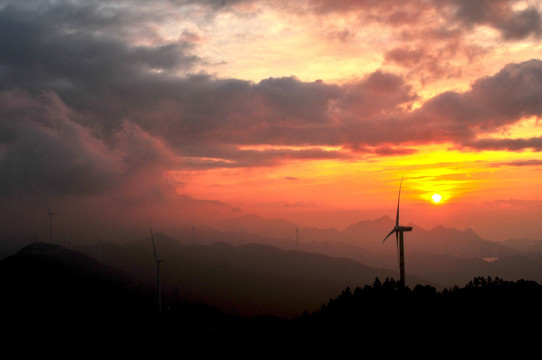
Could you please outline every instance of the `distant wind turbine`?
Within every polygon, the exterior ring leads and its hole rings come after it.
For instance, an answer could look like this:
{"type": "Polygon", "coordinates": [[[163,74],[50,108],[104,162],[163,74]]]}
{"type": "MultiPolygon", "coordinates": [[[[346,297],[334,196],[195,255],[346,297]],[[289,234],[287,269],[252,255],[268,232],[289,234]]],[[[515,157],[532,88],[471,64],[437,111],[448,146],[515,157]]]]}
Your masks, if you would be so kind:
{"type": "Polygon", "coordinates": [[[300,229],[298,227],[296,223],[296,230],[295,228],[296,234],[296,249],[299,250],[299,233],[300,229]]]}
{"type": "Polygon", "coordinates": [[[399,254],[400,279],[401,286],[405,287],[405,271],[404,252],[404,248],[403,233],[405,232],[412,231],[413,228],[410,226],[399,226],[399,209],[401,189],[402,185],[403,178],[402,176],[399,191],[397,206],[396,221],[395,226],[390,232],[384,239],[383,242],[390,236],[394,233],[396,234],[396,241],[399,254]]]}
{"type": "Polygon", "coordinates": [[[164,261],[162,260],[157,258],[156,248],[154,240],[153,233],[152,228],[150,232],[151,233],[151,237],[153,248],[154,257],[157,268],[157,295],[158,299],[157,300],[158,312],[161,312],[161,293],[160,272],[160,263],[164,261]]]}
{"type": "Polygon", "coordinates": [[[49,236],[51,244],[52,242],[52,226],[53,226],[52,222],[52,218],[55,213],[54,212],[50,210],[49,206],[47,205],[49,221],[49,236]]]}

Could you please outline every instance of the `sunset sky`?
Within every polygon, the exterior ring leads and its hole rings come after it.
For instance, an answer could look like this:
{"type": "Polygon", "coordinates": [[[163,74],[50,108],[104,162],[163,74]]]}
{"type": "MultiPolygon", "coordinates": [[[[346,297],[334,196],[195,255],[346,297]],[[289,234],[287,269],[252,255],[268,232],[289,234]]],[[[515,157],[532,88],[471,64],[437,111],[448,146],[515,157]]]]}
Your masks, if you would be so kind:
{"type": "Polygon", "coordinates": [[[542,5],[541,1],[473,0],[417,0],[405,2],[387,0],[219,1],[164,0],[86,1],[0,1],[0,184],[2,235],[48,237],[47,205],[55,212],[56,233],[67,238],[95,235],[108,229],[145,231],[149,223],[165,229],[180,224],[212,225],[213,220],[255,213],[267,218],[281,217],[305,226],[342,228],[358,221],[394,215],[400,179],[404,176],[401,204],[403,223],[430,228],[440,224],[461,229],[471,228],[490,241],[527,237],[542,240],[542,5]],[[443,197],[437,205],[431,199],[436,192],[443,197]]]}

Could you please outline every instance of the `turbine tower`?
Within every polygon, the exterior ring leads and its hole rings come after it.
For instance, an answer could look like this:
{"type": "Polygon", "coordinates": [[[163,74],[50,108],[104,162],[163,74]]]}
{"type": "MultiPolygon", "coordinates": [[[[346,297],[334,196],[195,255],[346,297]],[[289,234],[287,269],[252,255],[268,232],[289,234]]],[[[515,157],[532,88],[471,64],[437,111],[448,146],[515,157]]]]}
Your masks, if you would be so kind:
{"type": "Polygon", "coordinates": [[[52,212],[48,206],[47,207],[48,211],[49,223],[49,233],[50,243],[52,243],[52,218],[55,213],[53,211],[52,212]]]}
{"type": "Polygon", "coordinates": [[[404,250],[404,240],[403,233],[406,232],[412,231],[413,228],[410,226],[403,226],[399,225],[399,209],[401,189],[402,185],[403,178],[402,176],[399,190],[395,227],[391,230],[389,234],[384,238],[383,243],[390,236],[394,233],[396,234],[396,241],[399,258],[400,278],[400,283],[403,288],[405,285],[405,273],[404,250]]]}
{"type": "Polygon", "coordinates": [[[161,312],[161,293],[160,272],[160,263],[164,261],[162,260],[157,258],[156,249],[152,230],[151,228],[150,234],[151,232],[151,237],[153,248],[154,257],[157,268],[157,295],[158,299],[157,300],[158,312],[161,312]]]}

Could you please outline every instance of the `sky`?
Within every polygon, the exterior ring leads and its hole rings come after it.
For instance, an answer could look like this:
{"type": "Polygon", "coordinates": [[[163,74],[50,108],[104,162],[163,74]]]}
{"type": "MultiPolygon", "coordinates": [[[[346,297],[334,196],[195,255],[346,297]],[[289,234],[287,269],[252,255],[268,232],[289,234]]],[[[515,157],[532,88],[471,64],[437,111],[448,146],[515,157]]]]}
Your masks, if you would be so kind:
{"type": "Polygon", "coordinates": [[[170,229],[188,224],[209,225],[220,219],[255,213],[265,218],[284,218],[303,226],[343,228],[355,222],[394,215],[401,178],[401,223],[430,228],[440,225],[462,229],[471,228],[485,238],[498,241],[514,238],[542,239],[539,234],[542,211],[542,42],[542,5],[540,1],[475,0],[417,0],[406,2],[383,0],[303,0],[299,1],[235,0],[13,1],[0,1],[0,185],[2,237],[49,239],[48,208],[54,212],[55,238],[80,240],[133,237],[149,228],[170,229]],[[437,205],[431,199],[436,192],[443,198],[437,205]]]}

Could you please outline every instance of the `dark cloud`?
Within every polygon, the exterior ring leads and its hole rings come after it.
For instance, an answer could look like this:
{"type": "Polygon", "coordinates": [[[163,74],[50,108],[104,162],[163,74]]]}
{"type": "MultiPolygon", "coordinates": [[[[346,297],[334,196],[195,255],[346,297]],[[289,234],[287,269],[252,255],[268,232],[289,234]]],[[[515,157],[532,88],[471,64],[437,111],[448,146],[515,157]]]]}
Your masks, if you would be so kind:
{"type": "Polygon", "coordinates": [[[470,148],[476,150],[484,150],[507,151],[520,151],[525,150],[542,151],[542,138],[538,137],[523,139],[525,138],[513,139],[478,139],[466,142],[462,144],[465,147],[470,148]]]}
{"type": "Polygon", "coordinates": [[[414,25],[423,26],[427,36],[428,35],[457,30],[458,24],[463,32],[470,31],[477,26],[489,26],[499,31],[503,39],[508,40],[522,39],[531,36],[539,37],[542,32],[542,26],[541,15],[538,9],[531,7],[519,10],[514,10],[515,0],[440,0],[399,2],[388,0],[384,1],[368,0],[357,1],[351,0],[311,0],[309,8],[314,12],[323,14],[333,12],[357,12],[365,20],[380,22],[392,26],[414,25]],[[426,28],[425,19],[432,17],[436,12],[443,21],[435,21],[430,29],[426,28]]]}
{"type": "Polygon", "coordinates": [[[508,65],[494,75],[482,78],[473,83],[471,90],[463,93],[450,91],[437,95],[425,103],[423,107],[409,115],[426,123],[425,129],[430,131],[431,137],[435,141],[448,141],[476,148],[519,150],[525,148],[539,149],[538,139],[497,139],[477,140],[480,135],[505,128],[526,117],[542,115],[542,106],[539,100],[542,95],[542,61],[536,60],[532,60],[521,63],[508,65]]]}
{"type": "Polygon", "coordinates": [[[216,168],[262,167],[281,165],[284,161],[299,160],[346,159],[351,159],[351,155],[342,151],[334,150],[326,150],[317,148],[305,149],[285,149],[281,148],[273,149],[254,150],[250,149],[240,149],[235,146],[223,146],[213,149],[203,148],[199,150],[204,150],[202,155],[183,159],[183,168],[198,170],[216,168]],[[217,157],[203,156],[206,155],[212,154],[217,157]]]}
{"type": "MultiPolygon", "coordinates": [[[[306,82],[293,77],[268,78],[256,83],[237,79],[220,79],[207,74],[178,75],[175,70],[188,69],[200,60],[192,54],[192,42],[162,43],[156,46],[136,45],[130,35],[135,28],[134,19],[140,19],[144,30],[166,14],[149,14],[137,6],[124,12],[100,3],[60,3],[50,4],[8,4],[0,9],[0,31],[13,35],[0,37],[0,81],[2,107],[0,111],[0,161],[3,189],[10,191],[16,186],[36,191],[93,194],[110,190],[130,176],[142,176],[149,167],[161,169],[272,166],[294,159],[348,159],[354,157],[412,154],[420,143],[445,142],[474,149],[541,150],[539,139],[480,140],[483,134],[505,128],[524,117],[542,115],[542,62],[537,60],[508,65],[496,74],[476,80],[468,92],[446,92],[433,97],[414,112],[410,107],[418,98],[412,87],[402,76],[379,70],[359,79],[339,85],[318,81],[306,82]],[[269,145],[265,150],[256,150],[250,145],[269,145]],[[340,150],[324,150],[323,146],[338,146],[340,150]]],[[[414,67],[432,56],[420,48],[392,48],[387,55],[388,60],[414,67]]],[[[474,23],[483,22],[476,11],[462,2],[463,11],[472,11],[472,19],[458,11],[456,17],[474,23]]],[[[359,6],[358,2],[340,2],[345,7],[359,6]]],[[[395,9],[395,3],[384,2],[382,8],[395,9]]],[[[148,29],[148,36],[157,35],[148,29]]]]}
{"type": "Polygon", "coordinates": [[[280,121],[292,119],[297,122],[310,123],[323,123],[327,121],[327,113],[329,101],[339,96],[339,89],[337,86],[326,84],[321,81],[317,81],[309,83],[302,82],[292,77],[284,77],[282,78],[271,78],[263,80],[254,87],[257,96],[261,98],[265,106],[274,113],[271,121],[276,120],[280,121]]]}
{"type": "Polygon", "coordinates": [[[22,191],[37,194],[48,194],[71,193],[84,194],[100,192],[115,183],[119,170],[118,160],[101,141],[92,135],[88,129],[69,119],[76,115],[52,92],[44,92],[36,97],[21,91],[0,92],[0,127],[7,136],[3,136],[0,153],[1,191],[3,196],[22,191]]]}
{"type": "Polygon", "coordinates": [[[516,12],[512,7],[518,2],[510,0],[499,0],[495,1],[479,0],[462,0],[458,1],[442,0],[435,0],[436,4],[446,5],[451,7],[453,11],[453,19],[470,28],[479,25],[483,25],[490,26],[500,31],[504,39],[511,40],[515,40],[525,38],[532,35],[537,36],[541,35],[542,26],[541,17],[539,12],[536,8],[530,7],[516,12]]]}
{"type": "Polygon", "coordinates": [[[392,25],[399,25],[414,21],[427,6],[425,2],[420,0],[398,3],[392,0],[340,0],[336,1],[332,0],[309,0],[309,8],[313,11],[322,14],[336,12],[362,12],[364,17],[368,19],[385,22],[392,25]]]}
{"type": "MultiPolygon", "coordinates": [[[[144,128],[159,134],[186,156],[215,158],[233,160],[240,156],[239,160],[256,159],[265,154],[272,158],[282,157],[282,153],[270,151],[255,153],[249,156],[249,152],[236,150],[239,145],[323,146],[362,143],[378,144],[390,134],[384,133],[396,124],[390,117],[400,115],[402,108],[417,98],[411,87],[399,76],[378,71],[360,80],[342,85],[327,84],[321,81],[304,82],[292,77],[286,78],[271,78],[255,83],[232,80],[220,80],[209,77],[186,78],[180,82],[188,86],[179,87],[187,90],[171,93],[166,101],[146,112],[140,112],[137,117],[144,128]]],[[[339,156],[341,152],[319,151],[322,157],[339,156]]],[[[297,150],[288,156],[300,156],[308,153],[297,150]]]]}
{"type": "Polygon", "coordinates": [[[503,69],[493,76],[480,79],[473,84],[470,94],[472,100],[477,102],[486,110],[479,113],[479,118],[485,122],[486,126],[500,126],[526,116],[539,115],[542,113],[542,104],[540,101],[542,94],[542,61],[533,59],[522,63],[506,65],[503,69]]]}
{"type": "Polygon", "coordinates": [[[521,160],[503,163],[498,164],[495,166],[503,166],[501,165],[510,166],[522,167],[525,166],[541,166],[542,164],[542,160],[533,159],[531,160],[521,160]]]}
{"type": "MultiPolygon", "coordinates": [[[[0,9],[0,32],[11,35],[0,37],[0,46],[3,50],[0,54],[0,77],[3,89],[8,89],[14,86],[37,89],[49,88],[59,92],[72,91],[94,91],[121,83],[128,84],[137,80],[145,80],[156,75],[156,71],[171,71],[190,67],[198,61],[197,57],[190,54],[191,43],[181,42],[149,46],[132,44],[119,36],[119,32],[127,32],[125,22],[118,22],[118,16],[114,16],[105,11],[99,12],[97,8],[89,9],[90,5],[79,5],[68,3],[43,9],[36,9],[16,3],[8,5],[0,9]]],[[[138,26],[131,22],[130,27],[138,26]]]]}
{"type": "Polygon", "coordinates": [[[101,194],[123,185],[130,176],[140,175],[143,170],[156,169],[166,166],[173,168],[177,165],[177,159],[158,138],[150,136],[136,125],[125,121],[122,126],[108,142],[91,128],[82,125],[75,120],[84,116],[68,107],[53,91],[44,91],[36,95],[20,90],[14,90],[0,93],[0,127],[2,134],[0,148],[1,196],[19,193],[47,195],[92,195],[101,194]]]}

